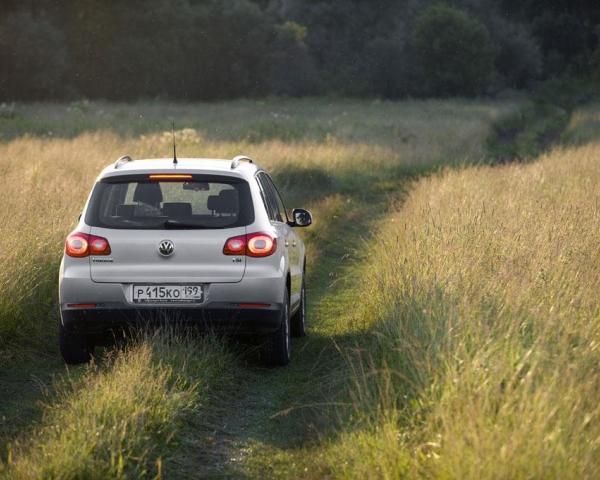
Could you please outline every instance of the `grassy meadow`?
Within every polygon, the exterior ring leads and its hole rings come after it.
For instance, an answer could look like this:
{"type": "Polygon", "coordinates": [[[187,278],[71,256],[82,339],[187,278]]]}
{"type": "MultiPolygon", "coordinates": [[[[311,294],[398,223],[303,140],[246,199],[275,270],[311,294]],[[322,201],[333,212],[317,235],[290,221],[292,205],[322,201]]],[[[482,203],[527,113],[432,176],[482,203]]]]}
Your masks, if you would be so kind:
{"type": "Polygon", "coordinates": [[[0,262],[0,478],[187,478],[200,476],[310,478],[593,478],[600,469],[600,375],[600,322],[598,233],[600,229],[599,107],[593,105],[574,112],[561,137],[562,143],[528,164],[489,165],[486,145],[494,123],[518,110],[519,103],[463,100],[383,102],[344,100],[271,100],[187,105],[159,103],[122,104],[94,103],[17,105],[0,107],[0,262]],[[124,153],[139,158],[170,155],[170,118],[176,121],[179,156],[229,157],[247,153],[273,172],[289,205],[311,208],[316,224],[303,232],[308,248],[309,335],[293,343],[293,363],[285,369],[267,370],[255,360],[252,347],[223,340],[165,332],[101,353],[91,366],[66,369],[57,355],[56,279],[63,239],[73,226],[98,170],[124,153]]]}
{"type": "Polygon", "coordinates": [[[497,168],[475,167],[442,172],[419,181],[406,201],[381,228],[361,285],[365,298],[354,317],[365,322],[372,338],[347,356],[356,377],[353,396],[358,428],[331,443],[323,459],[335,477],[530,478],[595,478],[600,470],[600,297],[600,254],[598,248],[600,228],[600,142],[573,147],[558,147],[531,164],[497,168]]]}

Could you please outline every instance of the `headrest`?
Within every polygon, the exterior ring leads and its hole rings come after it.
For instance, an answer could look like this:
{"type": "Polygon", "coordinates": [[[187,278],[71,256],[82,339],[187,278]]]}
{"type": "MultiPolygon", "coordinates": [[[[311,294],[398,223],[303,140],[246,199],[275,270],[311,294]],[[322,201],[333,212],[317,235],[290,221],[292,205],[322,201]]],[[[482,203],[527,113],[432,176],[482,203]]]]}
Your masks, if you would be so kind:
{"type": "Polygon", "coordinates": [[[172,202],[166,203],[166,202],[162,204],[163,215],[170,217],[181,217],[192,216],[192,207],[190,203],[176,202],[172,202]]]}
{"type": "Polygon", "coordinates": [[[136,188],[133,197],[133,201],[140,202],[157,207],[159,207],[161,202],[163,198],[161,189],[159,183],[139,183],[136,188]]]}
{"type": "Polygon", "coordinates": [[[220,191],[219,195],[212,195],[208,197],[207,205],[208,209],[220,214],[226,213],[229,214],[237,214],[239,210],[239,201],[237,189],[228,189],[220,191]]]}
{"type": "Polygon", "coordinates": [[[131,204],[117,204],[115,212],[116,216],[125,217],[134,217],[135,205],[131,204]]]}

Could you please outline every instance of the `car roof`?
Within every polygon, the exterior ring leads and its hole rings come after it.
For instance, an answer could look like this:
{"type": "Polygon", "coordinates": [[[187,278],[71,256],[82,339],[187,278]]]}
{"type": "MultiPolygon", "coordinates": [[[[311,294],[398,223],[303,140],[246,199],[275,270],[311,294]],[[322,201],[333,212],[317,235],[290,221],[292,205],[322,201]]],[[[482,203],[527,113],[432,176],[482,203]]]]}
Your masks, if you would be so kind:
{"type": "Polygon", "coordinates": [[[208,174],[229,175],[239,177],[251,178],[255,173],[261,169],[257,164],[246,161],[235,162],[231,159],[197,158],[177,158],[177,163],[175,164],[172,158],[161,158],[132,160],[127,157],[122,157],[117,162],[109,165],[101,172],[99,179],[109,177],[131,174],[158,173],[201,173],[208,174]]]}

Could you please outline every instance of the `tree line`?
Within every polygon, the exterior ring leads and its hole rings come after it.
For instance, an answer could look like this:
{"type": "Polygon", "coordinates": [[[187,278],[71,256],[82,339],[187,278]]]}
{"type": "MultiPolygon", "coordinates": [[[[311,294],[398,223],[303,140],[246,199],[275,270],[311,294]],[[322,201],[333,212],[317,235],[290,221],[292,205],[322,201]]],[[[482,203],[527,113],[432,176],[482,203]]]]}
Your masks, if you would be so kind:
{"type": "Polygon", "coordinates": [[[0,16],[0,100],[17,100],[91,98],[119,99],[160,98],[199,100],[276,95],[327,95],[397,97],[412,96],[469,96],[491,93],[507,88],[526,88],[549,77],[600,75],[600,4],[595,0],[451,0],[441,3],[436,0],[113,0],[38,0],[34,1],[2,0],[0,16]]]}

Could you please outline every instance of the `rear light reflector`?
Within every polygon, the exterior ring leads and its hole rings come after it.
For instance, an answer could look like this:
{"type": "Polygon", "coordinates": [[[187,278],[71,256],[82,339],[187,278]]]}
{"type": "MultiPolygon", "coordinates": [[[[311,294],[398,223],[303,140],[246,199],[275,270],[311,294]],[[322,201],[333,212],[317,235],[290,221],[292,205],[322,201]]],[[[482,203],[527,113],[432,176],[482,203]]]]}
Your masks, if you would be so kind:
{"type": "Polygon", "coordinates": [[[263,303],[241,303],[237,304],[239,308],[266,308],[271,306],[271,304],[263,303]]]}
{"type": "Polygon", "coordinates": [[[91,255],[111,255],[111,249],[108,240],[105,238],[79,232],[73,232],[66,238],[65,245],[65,252],[68,256],[75,257],[85,257],[91,255]]]}
{"type": "Polygon", "coordinates": [[[98,305],[97,304],[91,303],[74,303],[70,304],[67,304],[67,307],[72,308],[94,308],[98,305]]]}
{"type": "Polygon", "coordinates": [[[174,181],[193,180],[193,176],[190,174],[149,174],[149,180],[154,181],[174,181]]]}
{"type": "Polygon", "coordinates": [[[232,237],[227,240],[223,248],[223,253],[226,255],[244,255],[252,257],[265,257],[269,256],[275,252],[277,244],[276,239],[267,233],[259,232],[232,237]]]}

